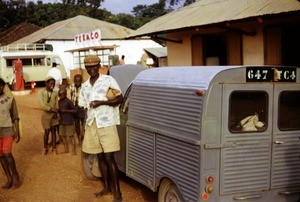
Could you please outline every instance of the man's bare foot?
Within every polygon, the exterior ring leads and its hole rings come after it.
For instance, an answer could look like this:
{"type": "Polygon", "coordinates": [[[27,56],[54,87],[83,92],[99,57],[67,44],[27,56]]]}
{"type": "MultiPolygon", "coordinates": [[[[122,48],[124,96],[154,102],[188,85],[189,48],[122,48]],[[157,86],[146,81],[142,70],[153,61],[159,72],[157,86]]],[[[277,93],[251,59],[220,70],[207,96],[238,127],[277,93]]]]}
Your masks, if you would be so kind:
{"type": "Polygon", "coordinates": [[[19,187],[20,185],[20,181],[18,173],[14,175],[13,176],[13,183],[14,187],[19,187]]]}
{"type": "Polygon", "coordinates": [[[122,194],[120,193],[116,194],[114,194],[113,202],[122,202],[122,194]]]}
{"type": "Polygon", "coordinates": [[[2,188],[7,190],[11,188],[13,184],[13,182],[12,181],[8,181],[3,187],[2,185],[2,188]]]}
{"type": "Polygon", "coordinates": [[[104,189],[99,192],[97,192],[93,195],[96,197],[101,197],[105,195],[111,194],[111,190],[109,189],[104,189]]]}

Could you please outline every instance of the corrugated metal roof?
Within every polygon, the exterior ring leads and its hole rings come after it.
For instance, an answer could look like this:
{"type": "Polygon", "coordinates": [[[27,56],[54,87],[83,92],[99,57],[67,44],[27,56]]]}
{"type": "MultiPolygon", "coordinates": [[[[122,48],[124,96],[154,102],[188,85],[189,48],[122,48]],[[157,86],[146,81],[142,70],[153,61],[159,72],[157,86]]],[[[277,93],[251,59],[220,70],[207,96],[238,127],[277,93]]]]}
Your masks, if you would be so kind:
{"type": "Polygon", "coordinates": [[[86,32],[95,30],[96,29],[100,29],[102,37],[102,39],[110,40],[112,39],[116,40],[117,39],[123,39],[130,34],[133,33],[133,30],[122,26],[110,23],[81,15],[76,16],[76,17],[61,21],[57,22],[19,40],[13,43],[32,43],[41,42],[45,40],[74,40],[75,35],[86,32]]]}
{"type": "Polygon", "coordinates": [[[167,57],[167,47],[161,47],[159,48],[144,48],[145,51],[150,53],[151,54],[159,58],[163,57],[167,57]]]}
{"type": "Polygon", "coordinates": [[[42,29],[42,28],[34,24],[26,22],[21,22],[23,23],[18,24],[1,33],[0,34],[0,45],[3,46],[7,45],[26,36],[39,30],[42,29]]]}
{"type": "Polygon", "coordinates": [[[208,25],[216,23],[226,22],[267,15],[273,15],[290,12],[300,11],[300,2],[297,0],[199,0],[194,3],[187,6],[179,9],[160,17],[155,19],[136,30],[133,34],[129,35],[129,38],[133,37],[149,35],[156,33],[164,33],[173,30],[192,27],[208,25]]]}

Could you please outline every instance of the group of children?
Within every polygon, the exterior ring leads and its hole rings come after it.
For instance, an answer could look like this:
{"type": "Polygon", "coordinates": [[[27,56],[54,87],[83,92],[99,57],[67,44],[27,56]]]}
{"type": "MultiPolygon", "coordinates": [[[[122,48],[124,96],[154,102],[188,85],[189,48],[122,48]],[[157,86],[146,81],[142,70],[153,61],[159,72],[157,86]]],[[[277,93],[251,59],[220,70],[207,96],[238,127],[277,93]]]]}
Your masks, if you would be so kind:
{"type": "Polygon", "coordinates": [[[68,97],[68,91],[66,86],[61,85],[57,91],[55,88],[55,79],[50,76],[46,78],[46,88],[40,92],[39,97],[39,101],[41,108],[43,111],[41,119],[42,126],[44,130],[44,142],[43,140],[44,148],[41,154],[46,155],[48,152],[48,146],[49,136],[51,133],[51,138],[52,154],[58,154],[56,147],[57,143],[63,142],[64,146],[64,152],[68,154],[69,150],[67,137],[69,137],[72,147],[72,154],[76,156],[76,146],[75,142],[74,133],[77,133],[78,143],[80,146],[82,141],[82,136],[81,131],[84,126],[85,114],[84,108],[78,106],[78,97],[82,82],[82,76],[78,74],[74,76],[74,83],[70,87],[70,100],[68,97]],[[57,127],[59,128],[58,133],[60,141],[56,141],[57,127]]]}
{"type": "MultiPolygon", "coordinates": [[[[70,100],[67,96],[67,88],[62,86],[58,90],[54,90],[55,83],[55,79],[50,76],[46,78],[46,88],[39,93],[39,101],[41,108],[43,111],[41,119],[42,126],[44,130],[44,147],[42,154],[46,155],[48,152],[48,145],[49,133],[52,137],[51,139],[52,151],[53,154],[58,154],[56,147],[56,129],[59,125],[59,134],[60,138],[64,144],[65,153],[69,152],[67,141],[67,137],[70,138],[72,146],[72,154],[76,156],[76,150],[74,134],[76,130],[79,144],[81,144],[82,140],[81,130],[84,125],[85,115],[84,109],[78,106],[78,97],[82,82],[82,76],[78,74],[74,78],[74,83],[70,86],[71,98],[70,100]]],[[[5,81],[0,76],[0,109],[1,113],[0,120],[0,162],[7,178],[7,183],[1,188],[9,189],[13,186],[17,187],[21,184],[13,155],[12,154],[12,147],[14,140],[17,144],[20,140],[19,119],[17,105],[13,95],[11,93],[6,85],[5,81]]]]}

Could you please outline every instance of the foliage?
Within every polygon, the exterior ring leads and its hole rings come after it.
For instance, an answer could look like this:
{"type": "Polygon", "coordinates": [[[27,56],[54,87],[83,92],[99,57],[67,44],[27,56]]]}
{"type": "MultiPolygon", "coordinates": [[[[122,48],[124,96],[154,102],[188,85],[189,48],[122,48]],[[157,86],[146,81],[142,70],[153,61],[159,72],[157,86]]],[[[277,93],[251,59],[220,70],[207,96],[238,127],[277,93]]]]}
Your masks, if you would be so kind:
{"type": "Polygon", "coordinates": [[[136,19],[140,24],[141,25],[143,25],[152,20],[163,15],[167,14],[170,11],[165,9],[165,2],[161,1],[161,2],[150,5],[149,6],[145,5],[138,5],[135,7],[134,7],[132,12],[134,15],[136,19]]]}
{"type": "Polygon", "coordinates": [[[25,21],[35,24],[41,27],[45,27],[59,21],[74,17],[78,15],[82,15],[124,26],[135,30],[146,23],[171,11],[178,7],[179,3],[183,3],[184,6],[195,1],[196,0],[161,0],[157,3],[150,5],[138,5],[134,7],[131,14],[122,13],[115,15],[105,9],[101,9],[101,3],[106,0],[62,0],[62,3],[49,3],[43,4],[41,0],[39,0],[35,3],[31,1],[26,2],[25,0],[0,0],[0,25],[1,23],[0,32],[4,31],[13,26],[25,21]]]}

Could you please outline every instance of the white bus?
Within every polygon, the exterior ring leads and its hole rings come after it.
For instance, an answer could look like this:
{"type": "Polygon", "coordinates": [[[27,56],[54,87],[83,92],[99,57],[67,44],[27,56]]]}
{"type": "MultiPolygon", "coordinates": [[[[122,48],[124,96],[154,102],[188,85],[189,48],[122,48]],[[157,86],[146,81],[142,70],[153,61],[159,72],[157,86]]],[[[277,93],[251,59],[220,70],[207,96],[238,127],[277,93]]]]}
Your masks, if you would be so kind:
{"type": "Polygon", "coordinates": [[[57,64],[57,68],[61,70],[62,78],[65,80],[67,76],[65,68],[59,56],[55,54],[51,51],[51,47],[45,44],[13,44],[15,45],[4,46],[0,47],[0,75],[10,87],[14,84],[15,80],[14,65],[15,61],[20,60],[22,61],[23,73],[23,78],[25,83],[33,82],[39,82],[44,81],[48,72],[52,67],[54,62],[57,64]]]}

